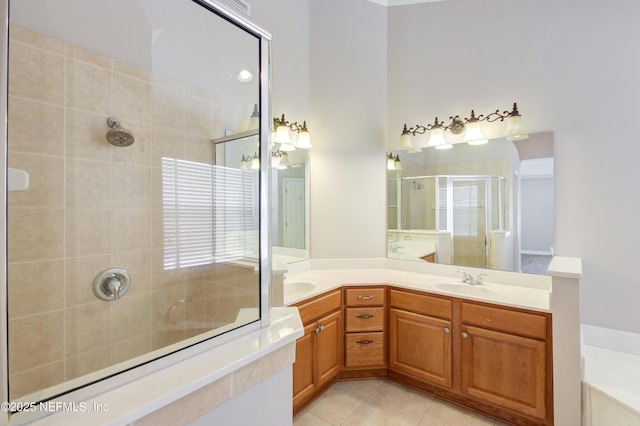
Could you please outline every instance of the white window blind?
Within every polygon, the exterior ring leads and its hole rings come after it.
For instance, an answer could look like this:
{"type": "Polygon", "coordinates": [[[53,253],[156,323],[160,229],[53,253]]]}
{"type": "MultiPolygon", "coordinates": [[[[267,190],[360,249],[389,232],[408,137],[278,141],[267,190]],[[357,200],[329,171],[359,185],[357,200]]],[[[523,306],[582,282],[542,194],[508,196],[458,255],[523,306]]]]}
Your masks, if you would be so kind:
{"type": "Polygon", "coordinates": [[[448,208],[448,201],[447,203],[448,195],[448,188],[447,181],[443,181],[438,185],[439,209],[439,219],[438,230],[448,230],[448,222],[447,218],[448,208]]]}
{"type": "Polygon", "coordinates": [[[258,258],[258,174],[254,171],[229,168],[214,165],[214,182],[213,186],[215,219],[214,224],[214,255],[217,261],[223,261],[244,258],[258,258]]]}
{"type": "Polygon", "coordinates": [[[164,259],[164,270],[195,266],[248,257],[257,257],[258,237],[258,210],[257,173],[168,158],[162,158],[163,205],[164,259]]]}
{"type": "Polygon", "coordinates": [[[453,236],[470,236],[475,237],[478,233],[478,185],[472,183],[464,184],[455,182],[453,186],[453,236]]]}

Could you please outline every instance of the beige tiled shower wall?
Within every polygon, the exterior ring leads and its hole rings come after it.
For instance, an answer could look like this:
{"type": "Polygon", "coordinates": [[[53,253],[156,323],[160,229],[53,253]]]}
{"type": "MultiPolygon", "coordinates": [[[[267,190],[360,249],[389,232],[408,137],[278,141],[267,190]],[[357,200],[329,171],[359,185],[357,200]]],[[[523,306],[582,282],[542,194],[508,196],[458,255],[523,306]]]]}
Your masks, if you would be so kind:
{"type": "Polygon", "coordinates": [[[8,219],[9,353],[11,398],[16,398],[92,372],[198,334],[210,328],[234,321],[240,308],[258,306],[258,278],[252,267],[217,265],[189,271],[164,270],[161,157],[167,157],[212,164],[212,138],[221,136],[219,101],[214,93],[157,75],[112,58],[12,25],[10,29],[8,157],[9,166],[29,172],[31,184],[27,191],[10,193],[8,219]],[[111,267],[125,268],[132,276],[131,290],[120,300],[113,302],[100,301],[92,292],[92,283],[98,272],[111,267]],[[116,115],[137,139],[131,147],[117,148],[106,143],[107,117],[116,115]]]}

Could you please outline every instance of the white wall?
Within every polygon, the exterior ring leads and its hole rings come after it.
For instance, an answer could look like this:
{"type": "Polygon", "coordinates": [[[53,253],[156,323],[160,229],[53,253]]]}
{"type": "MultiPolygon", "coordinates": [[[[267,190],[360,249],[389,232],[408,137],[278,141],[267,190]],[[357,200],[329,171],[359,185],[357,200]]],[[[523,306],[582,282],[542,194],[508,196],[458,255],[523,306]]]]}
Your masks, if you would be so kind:
{"type": "Polygon", "coordinates": [[[385,163],[387,109],[386,34],[387,11],[385,7],[362,0],[312,0],[310,11],[311,44],[309,50],[311,54],[311,119],[314,124],[314,147],[311,153],[311,258],[366,258],[386,256],[386,175],[385,163]]]}
{"type": "Polygon", "coordinates": [[[316,122],[309,121],[309,81],[310,77],[309,64],[309,0],[249,0],[251,7],[251,15],[247,18],[271,33],[272,37],[272,111],[274,116],[280,116],[284,113],[288,121],[307,121],[313,139],[316,122]]]}
{"type": "Polygon", "coordinates": [[[554,183],[553,178],[529,178],[521,180],[521,249],[524,251],[545,252],[549,252],[554,243],[553,223],[554,211],[554,183]]]}
{"type": "Polygon", "coordinates": [[[555,254],[583,257],[584,277],[581,282],[581,320],[589,324],[640,332],[640,314],[635,305],[640,296],[640,282],[634,262],[640,223],[637,219],[639,169],[637,165],[640,152],[637,137],[628,132],[628,117],[634,117],[640,92],[637,77],[640,73],[640,58],[636,55],[640,34],[637,18],[640,14],[640,3],[632,0],[562,0],[515,1],[509,0],[459,0],[389,8],[389,145],[395,148],[403,123],[428,123],[436,116],[467,115],[472,107],[481,112],[507,108],[516,100],[531,132],[554,131],[555,181],[555,254]]]}

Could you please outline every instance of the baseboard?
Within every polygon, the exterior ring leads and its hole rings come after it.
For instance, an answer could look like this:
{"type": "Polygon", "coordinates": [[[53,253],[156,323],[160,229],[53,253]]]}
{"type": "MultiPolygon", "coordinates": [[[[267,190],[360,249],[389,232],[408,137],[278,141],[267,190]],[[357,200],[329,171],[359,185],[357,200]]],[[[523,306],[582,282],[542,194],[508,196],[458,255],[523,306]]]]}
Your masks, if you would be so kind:
{"type": "Polygon", "coordinates": [[[550,251],[543,251],[525,250],[521,250],[521,254],[537,255],[552,256],[552,252],[550,251]]]}

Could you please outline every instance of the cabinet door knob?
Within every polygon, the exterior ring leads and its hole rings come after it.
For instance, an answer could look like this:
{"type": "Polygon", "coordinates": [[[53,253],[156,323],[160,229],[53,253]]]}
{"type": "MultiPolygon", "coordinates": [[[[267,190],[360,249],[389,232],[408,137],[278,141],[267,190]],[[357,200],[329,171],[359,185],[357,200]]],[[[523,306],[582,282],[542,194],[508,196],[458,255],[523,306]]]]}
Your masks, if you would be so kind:
{"type": "Polygon", "coordinates": [[[466,332],[462,332],[462,338],[466,339],[467,337],[468,339],[468,334],[466,332]]]}
{"type": "Polygon", "coordinates": [[[374,317],[374,315],[368,314],[361,314],[363,315],[358,315],[357,318],[364,319],[369,319],[374,317]]]}
{"type": "Polygon", "coordinates": [[[446,327],[444,329],[445,334],[449,334],[450,333],[450,329],[446,327]]]}
{"type": "Polygon", "coordinates": [[[316,328],[315,327],[315,332],[318,333],[324,330],[324,326],[322,325],[320,326],[316,328]]]}
{"type": "Polygon", "coordinates": [[[369,300],[373,299],[374,296],[372,295],[366,296],[358,295],[357,298],[359,300],[369,300]]]}
{"type": "Polygon", "coordinates": [[[361,341],[356,341],[356,343],[363,345],[368,345],[374,343],[374,341],[372,340],[359,340],[361,341]]]}

